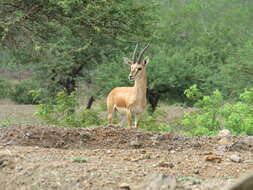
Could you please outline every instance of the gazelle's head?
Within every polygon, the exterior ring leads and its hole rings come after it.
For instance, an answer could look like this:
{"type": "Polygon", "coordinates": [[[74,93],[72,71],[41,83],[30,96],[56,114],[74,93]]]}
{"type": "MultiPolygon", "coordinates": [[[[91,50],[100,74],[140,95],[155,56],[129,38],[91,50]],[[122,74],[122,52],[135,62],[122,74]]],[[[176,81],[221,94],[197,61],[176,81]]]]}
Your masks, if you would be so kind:
{"type": "Polygon", "coordinates": [[[146,57],[142,60],[144,53],[149,46],[150,43],[148,43],[145,47],[140,53],[137,59],[136,57],[136,53],[138,46],[138,42],[137,44],[134,51],[133,55],[132,60],[128,59],[129,58],[124,57],[124,62],[129,65],[130,65],[131,70],[129,74],[129,80],[132,81],[136,80],[137,79],[142,77],[142,76],[146,74],[146,65],[147,65],[149,61],[149,57],[146,57]]]}

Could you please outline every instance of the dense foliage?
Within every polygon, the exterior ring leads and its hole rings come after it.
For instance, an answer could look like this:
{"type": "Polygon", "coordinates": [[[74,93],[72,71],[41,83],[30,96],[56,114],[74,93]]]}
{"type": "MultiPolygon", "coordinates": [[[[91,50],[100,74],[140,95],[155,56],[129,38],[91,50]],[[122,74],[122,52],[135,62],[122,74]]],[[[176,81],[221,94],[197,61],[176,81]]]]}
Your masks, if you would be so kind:
{"type": "MultiPolygon", "coordinates": [[[[253,64],[252,60],[253,50],[253,27],[252,23],[253,17],[253,1],[229,0],[196,0],[182,1],[178,1],[160,1],[160,8],[153,14],[158,14],[160,19],[154,29],[155,33],[150,50],[147,53],[151,58],[148,68],[149,76],[149,88],[158,90],[163,98],[168,100],[172,99],[181,100],[185,98],[183,91],[196,83],[201,91],[206,94],[210,94],[214,89],[219,89],[226,98],[237,98],[244,88],[251,87],[253,80],[251,72],[253,64]]],[[[127,76],[128,72],[123,70],[119,71],[123,59],[117,56],[114,60],[105,64],[111,69],[105,68],[105,65],[98,66],[97,79],[100,85],[99,88],[103,94],[114,86],[121,85],[123,81],[122,77],[127,76]],[[113,72],[113,82],[108,81],[113,72]]]]}
{"type": "Polygon", "coordinates": [[[0,78],[0,98],[6,98],[10,96],[11,92],[11,84],[9,84],[9,82],[4,79],[0,78]]]}
{"type": "Polygon", "coordinates": [[[22,64],[30,64],[34,69],[34,73],[41,82],[42,87],[48,88],[53,93],[65,88],[69,94],[77,88],[77,82],[80,77],[86,77],[88,81],[90,68],[94,68],[98,64],[103,62],[103,57],[112,57],[118,53],[124,41],[128,42],[146,39],[150,35],[148,22],[152,19],[147,9],[151,6],[149,4],[139,3],[133,0],[128,1],[120,0],[96,0],[92,1],[84,0],[44,0],[46,1],[36,0],[32,1],[28,0],[2,0],[0,3],[0,36],[2,49],[7,52],[9,49],[16,61],[22,64]]]}
{"type": "MultiPolygon", "coordinates": [[[[38,105],[38,111],[36,112],[36,116],[43,120],[46,124],[52,124],[60,126],[71,127],[86,127],[94,125],[99,125],[104,124],[106,123],[104,119],[99,115],[99,111],[102,111],[100,110],[94,110],[88,109],[90,110],[84,109],[84,107],[83,106],[78,104],[76,92],[72,92],[71,95],[64,91],[62,91],[58,93],[54,99],[52,98],[46,98],[46,103],[42,103],[38,105]]],[[[34,97],[38,96],[42,92],[38,91],[34,91],[33,94],[34,97]]]]}
{"type": "MultiPolygon", "coordinates": [[[[18,63],[29,65],[33,68],[33,73],[40,82],[41,86],[49,90],[51,94],[55,94],[65,88],[69,94],[78,87],[78,81],[81,80],[94,87],[99,95],[105,96],[112,87],[123,85],[130,85],[127,80],[128,68],[122,65],[122,56],[130,56],[135,41],[152,40],[151,48],[147,53],[152,59],[148,66],[149,74],[149,88],[158,90],[163,99],[172,100],[170,99],[181,100],[185,98],[183,91],[196,83],[203,93],[208,94],[218,88],[226,97],[235,98],[245,89],[249,87],[253,81],[252,75],[253,35],[252,15],[253,9],[253,2],[237,0],[214,0],[164,1],[160,0],[139,1],[107,0],[101,1],[51,0],[43,1],[37,0],[33,1],[3,0],[0,4],[1,15],[0,20],[1,52],[5,52],[18,63]]],[[[7,64],[5,57],[1,55],[2,64],[7,64]]]]}
{"type": "Polygon", "coordinates": [[[239,97],[240,101],[236,102],[225,102],[223,97],[219,91],[217,90],[212,93],[212,95],[200,97],[200,93],[196,85],[195,85],[185,91],[186,96],[191,99],[198,99],[194,106],[198,108],[198,110],[192,113],[186,114],[180,123],[186,128],[185,134],[198,135],[213,135],[218,133],[222,129],[226,129],[230,130],[233,134],[240,135],[253,135],[253,87],[249,90],[245,90],[239,97]]]}

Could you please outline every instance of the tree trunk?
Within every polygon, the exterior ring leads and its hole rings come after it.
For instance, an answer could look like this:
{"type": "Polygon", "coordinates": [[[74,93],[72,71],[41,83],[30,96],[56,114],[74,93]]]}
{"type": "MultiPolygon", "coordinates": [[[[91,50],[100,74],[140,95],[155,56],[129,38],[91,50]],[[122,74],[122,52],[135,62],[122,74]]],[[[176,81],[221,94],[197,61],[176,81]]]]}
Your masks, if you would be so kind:
{"type": "Polygon", "coordinates": [[[90,109],[92,105],[92,104],[95,100],[93,96],[91,96],[88,101],[86,108],[86,109],[90,109]]]}

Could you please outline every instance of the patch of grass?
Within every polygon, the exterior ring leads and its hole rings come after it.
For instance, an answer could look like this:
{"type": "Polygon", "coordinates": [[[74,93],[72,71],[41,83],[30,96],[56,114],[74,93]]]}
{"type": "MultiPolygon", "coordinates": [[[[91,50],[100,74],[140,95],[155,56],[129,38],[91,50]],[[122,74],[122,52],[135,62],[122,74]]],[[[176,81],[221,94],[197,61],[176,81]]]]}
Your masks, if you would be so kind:
{"type": "Polygon", "coordinates": [[[9,120],[4,121],[0,122],[0,127],[6,127],[11,125],[13,123],[9,120]]]}
{"type": "Polygon", "coordinates": [[[89,159],[80,157],[76,157],[72,159],[72,162],[77,163],[86,163],[89,161],[87,160],[89,159]]]}
{"type": "Polygon", "coordinates": [[[197,181],[197,179],[193,177],[181,176],[183,177],[179,177],[178,176],[177,181],[197,181]]]}
{"type": "Polygon", "coordinates": [[[145,153],[143,157],[145,158],[143,159],[151,159],[152,157],[152,153],[145,153]]]}

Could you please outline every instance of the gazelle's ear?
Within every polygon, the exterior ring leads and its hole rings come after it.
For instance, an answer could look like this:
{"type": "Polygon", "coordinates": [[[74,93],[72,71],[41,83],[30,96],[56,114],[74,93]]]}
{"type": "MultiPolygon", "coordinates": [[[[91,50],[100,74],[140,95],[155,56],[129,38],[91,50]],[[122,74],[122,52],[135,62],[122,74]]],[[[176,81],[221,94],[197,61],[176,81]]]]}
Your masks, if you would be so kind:
{"type": "Polygon", "coordinates": [[[132,63],[132,61],[126,57],[123,57],[124,62],[129,65],[133,64],[132,63]]]}
{"type": "Polygon", "coordinates": [[[149,62],[149,57],[147,55],[143,60],[143,65],[147,65],[149,62]]]}

